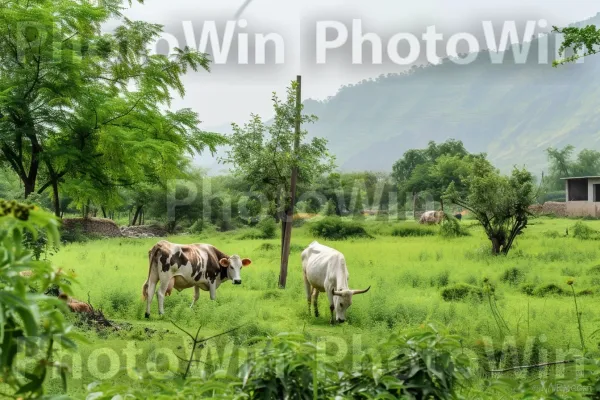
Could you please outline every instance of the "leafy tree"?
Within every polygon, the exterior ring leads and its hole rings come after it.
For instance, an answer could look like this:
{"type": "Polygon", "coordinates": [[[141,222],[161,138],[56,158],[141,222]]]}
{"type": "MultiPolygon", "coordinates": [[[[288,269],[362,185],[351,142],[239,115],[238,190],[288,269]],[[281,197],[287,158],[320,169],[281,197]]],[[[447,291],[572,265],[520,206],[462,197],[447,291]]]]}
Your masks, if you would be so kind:
{"type": "Polygon", "coordinates": [[[39,193],[52,189],[55,214],[60,214],[59,186],[68,179],[87,183],[90,199],[101,198],[119,186],[129,186],[173,175],[180,171],[181,154],[211,149],[222,142],[218,135],[204,133],[198,129],[198,116],[190,110],[163,111],[171,102],[171,93],[185,94],[181,78],[188,70],[208,69],[209,60],[206,55],[187,49],[175,49],[175,55],[150,54],[149,46],[161,33],[162,26],[123,18],[121,0],[106,0],[99,2],[76,2],[65,0],[17,0],[0,4],[0,137],[1,161],[12,168],[23,183],[25,198],[35,191],[39,193]],[[101,25],[110,20],[118,20],[122,24],[111,34],[102,34],[101,25]]]}
{"type": "Polygon", "coordinates": [[[584,149],[579,152],[575,158],[573,158],[575,147],[571,145],[567,145],[562,149],[558,149],[550,147],[547,151],[549,162],[549,173],[545,183],[546,189],[551,190],[564,190],[564,183],[561,178],[573,176],[588,176],[600,174],[600,152],[589,149],[584,149]]]}
{"type": "Polygon", "coordinates": [[[470,211],[475,218],[480,222],[492,244],[492,251],[493,255],[502,254],[508,254],[516,238],[527,226],[530,213],[529,206],[535,202],[534,178],[529,172],[523,169],[514,169],[511,176],[502,176],[487,160],[475,157],[467,174],[463,179],[466,189],[466,194],[461,194],[453,181],[443,196],[448,200],[470,211]]]}
{"type": "MultiPolygon", "coordinates": [[[[230,137],[231,150],[227,152],[227,156],[219,161],[232,165],[233,174],[244,179],[251,184],[251,189],[264,193],[266,197],[274,206],[272,213],[275,218],[279,220],[289,201],[286,196],[289,192],[291,172],[294,165],[298,166],[298,184],[311,184],[317,177],[333,169],[334,157],[329,154],[326,147],[327,141],[321,138],[314,138],[309,142],[304,143],[303,139],[308,135],[306,129],[300,132],[300,144],[297,157],[294,156],[295,121],[296,117],[296,81],[287,90],[286,99],[282,102],[274,92],[273,97],[275,116],[271,124],[265,124],[259,115],[252,115],[251,121],[241,127],[236,124],[232,124],[234,133],[230,137]]],[[[313,122],[317,117],[302,114],[301,119],[302,124],[313,122]]]]}
{"type": "Polygon", "coordinates": [[[450,139],[440,144],[430,141],[426,149],[412,149],[406,152],[403,157],[394,164],[392,175],[402,191],[413,194],[413,208],[416,209],[416,193],[425,192],[431,194],[434,199],[440,201],[443,211],[443,193],[450,182],[455,182],[459,191],[465,186],[461,182],[461,177],[465,172],[458,167],[463,165],[462,160],[468,157],[471,161],[474,157],[485,158],[485,155],[471,155],[465,148],[462,142],[454,139],[450,139]]]}

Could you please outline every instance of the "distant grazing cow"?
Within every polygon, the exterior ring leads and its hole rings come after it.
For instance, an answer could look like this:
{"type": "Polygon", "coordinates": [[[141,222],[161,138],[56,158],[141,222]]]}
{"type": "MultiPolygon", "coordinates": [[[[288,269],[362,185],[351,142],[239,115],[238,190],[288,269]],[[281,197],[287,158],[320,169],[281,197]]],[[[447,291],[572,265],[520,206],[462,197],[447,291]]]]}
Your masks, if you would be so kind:
{"type": "Polygon", "coordinates": [[[23,271],[19,272],[19,275],[22,277],[31,277],[33,274],[34,273],[30,270],[25,270],[27,271],[23,271]]]}
{"type": "Polygon", "coordinates": [[[240,274],[241,268],[251,264],[251,260],[246,258],[242,259],[237,255],[229,257],[213,246],[208,244],[196,244],[184,245],[171,243],[163,240],[156,244],[149,252],[149,268],[148,277],[142,289],[143,298],[148,302],[145,317],[149,318],[151,304],[157,283],[161,282],[157,295],[160,315],[164,314],[164,297],[171,294],[173,288],[180,291],[194,286],[195,294],[191,307],[195,304],[199,297],[199,290],[210,291],[211,301],[216,299],[216,290],[224,281],[231,280],[237,285],[242,283],[240,274]]]}
{"type": "Polygon", "coordinates": [[[441,211],[425,211],[421,216],[419,222],[421,224],[427,224],[429,225],[434,224],[438,224],[442,221],[444,213],[441,211]]]}
{"type": "Polygon", "coordinates": [[[345,322],[345,312],[352,303],[352,299],[354,295],[365,293],[370,289],[370,285],[366,290],[350,290],[348,284],[349,273],[346,266],[345,257],[338,251],[314,241],[301,253],[304,280],[308,304],[309,315],[312,300],[315,310],[315,316],[319,317],[318,306],[318,296],[320,292],[326,292],[329,300],[331,316],[331,324],[334,324],[334,309],[336,314],[336,318],[338,322],[345,322]]]}
{"type": "Polygon", "coordinates": [[[67,305],[72,312],[83,313],[92,313],[92,307],[87,303],[85,303],[68,296],[66,293],[62,293],[57,297],[59,298],[67,303],[67,305]]]}

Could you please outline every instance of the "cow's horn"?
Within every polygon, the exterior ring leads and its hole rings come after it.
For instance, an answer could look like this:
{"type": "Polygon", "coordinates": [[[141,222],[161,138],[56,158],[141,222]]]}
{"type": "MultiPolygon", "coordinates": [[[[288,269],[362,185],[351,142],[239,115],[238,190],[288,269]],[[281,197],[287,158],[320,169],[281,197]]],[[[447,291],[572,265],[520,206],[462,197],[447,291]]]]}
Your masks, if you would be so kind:
{"type": "Polygon", "coordinates": [[[355,295],[365,293],[369,291],[370,287],[370,285],[367,289],[363,290],[354,290],[352,291],[352,295],[355,295]]]}
{"type": "Polygon", "coordinates": [[[337,291],[334,289],[332,289],[332,292],[334,296],[340,296],[342,295],[342,291],[337,291]]]}

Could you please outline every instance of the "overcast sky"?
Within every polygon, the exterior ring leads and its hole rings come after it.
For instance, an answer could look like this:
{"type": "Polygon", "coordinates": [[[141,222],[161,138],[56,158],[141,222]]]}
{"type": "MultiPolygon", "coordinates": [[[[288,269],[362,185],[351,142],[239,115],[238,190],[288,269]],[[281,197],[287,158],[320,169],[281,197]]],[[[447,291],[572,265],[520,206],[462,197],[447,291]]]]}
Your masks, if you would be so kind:
{"type": "MultiPolygon", "coordinates": [[[[349,52],[332,57],[324,68],[314,66],[315,51],[314,38],[316,21],[335,20],[347,22],[355,18],[363,20],[363,33],[375,32],[385,40],[395,33],[412,32],[419,36],[431,25],[435,25],[438,32],[468,32],[480,29],[482,20],[547,20],[549,27],[555,25],[562,26],[594,16],[600,9],[598,1],[578,0],[455,0],[422,0],[418,1],[386,0],[254,0],[240,18],[247,20],[247,27],[235,32],[262,33],[277,33],[284,38],[285,60],[284,65],[273,65],[274,53],[267,52],[267,65],[237,65],[237,46],[231,52],[228,65],[214,65],[211,73],[201,72],[188,74],[184,79],[187,93],[184,99],[176,98],[173,108],[189,107],[198,112],[206,128],[228,124],[232,122],[242,123],[248,120],[250,113],[257,113],[268,119],[271,115],[271,92],[283,93],[286,86],[300,72],[303,77],[303,98],[323,99],[336,93],[340,86],[388,72],[398,72],[405,68],[388,62],[378,66],[352,65],[349,52]]],[[[222,29],[224,21],[232,19],[237,9],[245,0],[146,0],[144,5],[137,4],[125,12],[127,17],[165,25],[165,31],[185,43],[183,32],[184,21],[189,21],[196,33],[197,43],[206,21],[216,21],[222,29]]],[[[365,61],[369,61],[371,48],[364,46],[365,61]]],[[[255,49],[251,48],[251,63],[255,49]]]]}

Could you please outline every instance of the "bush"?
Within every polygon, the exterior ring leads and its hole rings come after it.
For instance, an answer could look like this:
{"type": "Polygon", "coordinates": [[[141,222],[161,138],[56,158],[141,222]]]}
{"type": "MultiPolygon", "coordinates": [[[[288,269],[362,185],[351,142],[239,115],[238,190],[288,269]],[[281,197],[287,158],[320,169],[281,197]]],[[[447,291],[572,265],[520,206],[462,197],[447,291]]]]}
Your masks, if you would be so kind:
{"type": "Polygon", "coordinates": [[[442,298],[446,301],[458,301],[466,299],[470,297],[475,298],[479,300],[483,300],[483,290],[476,286],[471,285],[464,283],[460,283],[447,287],[442,290],[441,294],[442,298]]]}
{"type": "Polygon", "coordinates": [[[508,269],[504,271],[500,278],[501,281],[507,283],[512,286],[516,286],[524,280],[525,276],[525,272],[520,269],[516,267],[508,269]]]}
{"type": "Polygon", "coordinates": [[[573,233],[573,237],[582,240],[595,240],[599,239],[599,232],[593,229],[587,225],[582,222],[577,222],[572,229],[573,233]]]}
{"type": "Polygon", "coordinates": [[[529,296],[531,296],[534,294],[536,285],[532,283],[526,283],[521,285],[520,290],[523,294],[525,294],[529,296]]]}
{"type": "Polygon", "coordinates": [[[587,271],[587,275],[600,275],[600,265],[597,265],[592,267],[587,271]]]}
{"type": "Polygon", "coordinates": [[[457,218],[444,212],[443,220],[444,220],[440,228],[440,235],[443,237],[450,238],[467,236],[471,235],[469,231],[461,225],[457,218]]]}
{"type": "Polygon", "coordinates": [[[311,223],[309,228],[312,235],[330,240],[343,240],[349,238],[372,238],[372,236],[367,233],[362,224],[352,221],[347,222],[342,220],[340,217],[327,217],[317,222],[311,223]]]}
{"type": "Polygon", "coordinates": [[[277,224],[274,219],[275,218],[270,217],[266,217],[257,224],[257,228],[261,231],[262,235],[262,239],[271,239],[276,238],[277,234],[277,224]]]}
{"type": "Polygon", "coordinates": [[[547,238],[550,238],[555,239],[553,238],[558,238],[561,236],[559,232],[557,231],[546,231],[542,234],[547,238]]]}
{"type": "Polygon", "coordinates": [[[435,228],[414,224],[407,223],[393,229],[392,236],[401,237],[412,237],[433,236],[437,233],[435,228]]]}
{"type": "Polygon", "coordinates": [[[543,285],[539,287],[533,291],[533,295],[540,297],[543,297],[551,295],[562,295],[566,294],[565,290],[564,290],[556,284],[551,283],[549,284],[543,285]]]}

